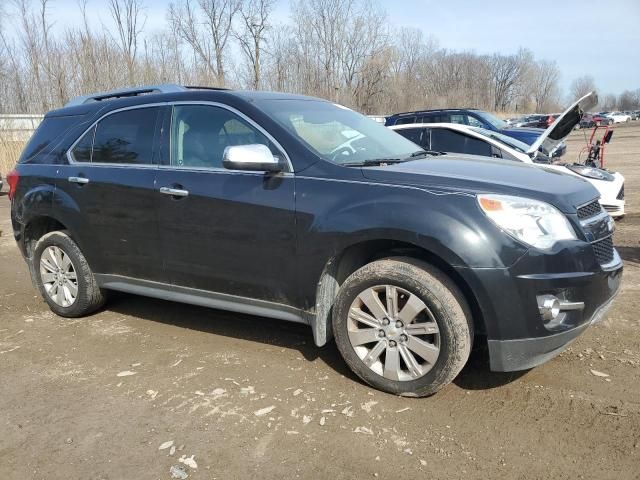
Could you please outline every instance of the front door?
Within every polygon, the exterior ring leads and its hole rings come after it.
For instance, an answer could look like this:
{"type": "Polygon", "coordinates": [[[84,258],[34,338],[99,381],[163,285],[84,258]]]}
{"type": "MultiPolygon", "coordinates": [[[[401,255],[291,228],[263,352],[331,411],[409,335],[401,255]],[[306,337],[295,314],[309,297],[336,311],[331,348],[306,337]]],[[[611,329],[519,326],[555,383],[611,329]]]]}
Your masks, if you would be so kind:
{"type": "Polygon", "coordinates": [[[277,155],[282,155],[277,146],[254,124],[241,114],[221,106],[192,104],[174,105],[170,123],[170,140],[163,149],[163,165],[158,172],[158,214],[165,269],[173,285],[288,304],[294,299],[295,247],[294,181],[293,173],[267,174],[263,172],[229,171],[222,166],[223,151],[227,146],[260,143],[266,145],[277,155]]]}

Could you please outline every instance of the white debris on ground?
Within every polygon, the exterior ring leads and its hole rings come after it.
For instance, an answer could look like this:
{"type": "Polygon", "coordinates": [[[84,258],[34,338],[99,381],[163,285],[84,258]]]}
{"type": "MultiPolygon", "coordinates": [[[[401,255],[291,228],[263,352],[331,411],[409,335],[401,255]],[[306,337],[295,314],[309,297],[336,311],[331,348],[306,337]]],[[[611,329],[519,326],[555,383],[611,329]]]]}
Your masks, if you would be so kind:
{"type": "Polygon", "coordinates": [[[609,377],[609,374],[592,369],[590,371],[594,376],[606,378],[607,377],[609,377]]]}
{"type": "Polygon", "coordinates": [[[135,375],[137,374],[137,372],[128,370],[124,370],[126,371],[122,371],[117,374],[117,377],[123,377],[135,375]]]}
{"type": "Polygon", "coordinates": [[[172,466],[171,466],[169,471],[171,475],[172,479],[185,480],[189,477],[184,467],[180,465],[174,465],[172,466]]]}
{"type": "Polygon", "coordinates": [[[173,446],[174,445],[174,441],[173,440],[169,440],[162,443],[158,448],[158,450],[164,450],[173,446]]]}
{"type": "Polygon", "coordinates": [[[269,413],[275,409],[276,408],[275,405],[271,405],[273,406],[266,407],[258,410],[254,412],[254,415],[257,416],[263,416],[269,413]]]}
{"type": "Polygon", "coordinates": [[[370,413],[372,409],[372,407],[379,403],[378,402],[373,400],[361,404],[361,409],[368,413],[370,413]]]}
{"type": "Polygon", "coordinates": [[[194,459],[195,455],[191,455],[190,457],[186,457],[186,455],[182,455],[179,459],[179,462],[184,464],[193,469],[197,469],[198,467],[197,463],[194,459]]]}
{"type": "Polygon", "coordinates": [[[363,426],[359,426],[360,427],[356,427],[354,430],[355,433],[360,433],[369,435],[373,435],[373,431],[372,430],[368,428],[363,426]]]}

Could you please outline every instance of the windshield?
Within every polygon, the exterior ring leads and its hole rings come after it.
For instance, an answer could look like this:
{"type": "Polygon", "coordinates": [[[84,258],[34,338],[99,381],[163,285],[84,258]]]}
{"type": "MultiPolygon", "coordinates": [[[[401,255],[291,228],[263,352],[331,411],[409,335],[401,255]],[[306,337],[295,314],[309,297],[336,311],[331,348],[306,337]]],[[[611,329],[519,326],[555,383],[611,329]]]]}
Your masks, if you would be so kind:
{"type": "Polygon", "coordinates": [[[378,159],[407,159],[412,153],[422,150],[418,146],[395,132],[370,119],[345,107],[319,100],[279,99],[257,100],[256,105],[325,160],[338,164],[366,162],[378,159]]]}
{"type": "Polygon", "coordinates": [[[485,136],[493,139],[505,145],[514,149],[519,152],[523,153],[527,153],[529,146],[525,143],[503,134],[488,130],[480,128],[471,128],[472,130],[485,136]]]}
{"type": "Polygon", "coordinates": [[[499,130],[506,128],[507,126],[506,122],[502,120],[487,112],[481,111],[474,112],[479,116],[486,122],[490,124],[495,128],[499,130]]]}

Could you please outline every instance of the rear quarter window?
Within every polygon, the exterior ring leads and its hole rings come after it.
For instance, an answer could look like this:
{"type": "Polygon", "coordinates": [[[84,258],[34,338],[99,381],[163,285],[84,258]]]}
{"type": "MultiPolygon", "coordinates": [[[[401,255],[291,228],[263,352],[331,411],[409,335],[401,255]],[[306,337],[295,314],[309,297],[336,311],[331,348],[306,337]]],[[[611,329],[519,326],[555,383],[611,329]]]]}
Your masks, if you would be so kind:
{"type": "Polygon", "coordinates": [[[39,154],[44,153],[54,147],[59,141],[63,139],[64,135],[81,121],[82,116],[76,115],[71,116],[65,116],[45,117],[32,136],[19,158],[18,163],[37,163],[39,154]]]}

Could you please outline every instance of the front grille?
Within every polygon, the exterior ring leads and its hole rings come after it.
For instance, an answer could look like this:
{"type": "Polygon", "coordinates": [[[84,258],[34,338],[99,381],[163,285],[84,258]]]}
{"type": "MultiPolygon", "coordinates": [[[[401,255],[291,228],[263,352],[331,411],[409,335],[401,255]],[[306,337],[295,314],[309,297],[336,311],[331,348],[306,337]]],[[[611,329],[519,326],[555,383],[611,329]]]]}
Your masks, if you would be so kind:
{"type": "Polygon", "coordinates": [[[625,194],[624,189],[624,185],[623,185],[620,190],[616,198],[619,200],[624,200],[625,194]]]}
{"type": "Polygon", "coordinates": [[[597,261],[602,265],[606,264],[612,261],[614,257],[614,250],[612,236],[610,236],[592,244],[597,261]]]}
{"type": "Polygon", "coordinates": [[[601,212],[602,208],[598,200],[594,200],[594,201],[584,206],[580,207],[577,211],[577,215],[579,220],[583,220],[595,216],[601,212]]]}
{"type": "Polygon", "coordinates": [[[604,209],[608,212],[611,213],[615,213],[620,211],[622,207],[610,205],[604,205],[604,209]]]}

